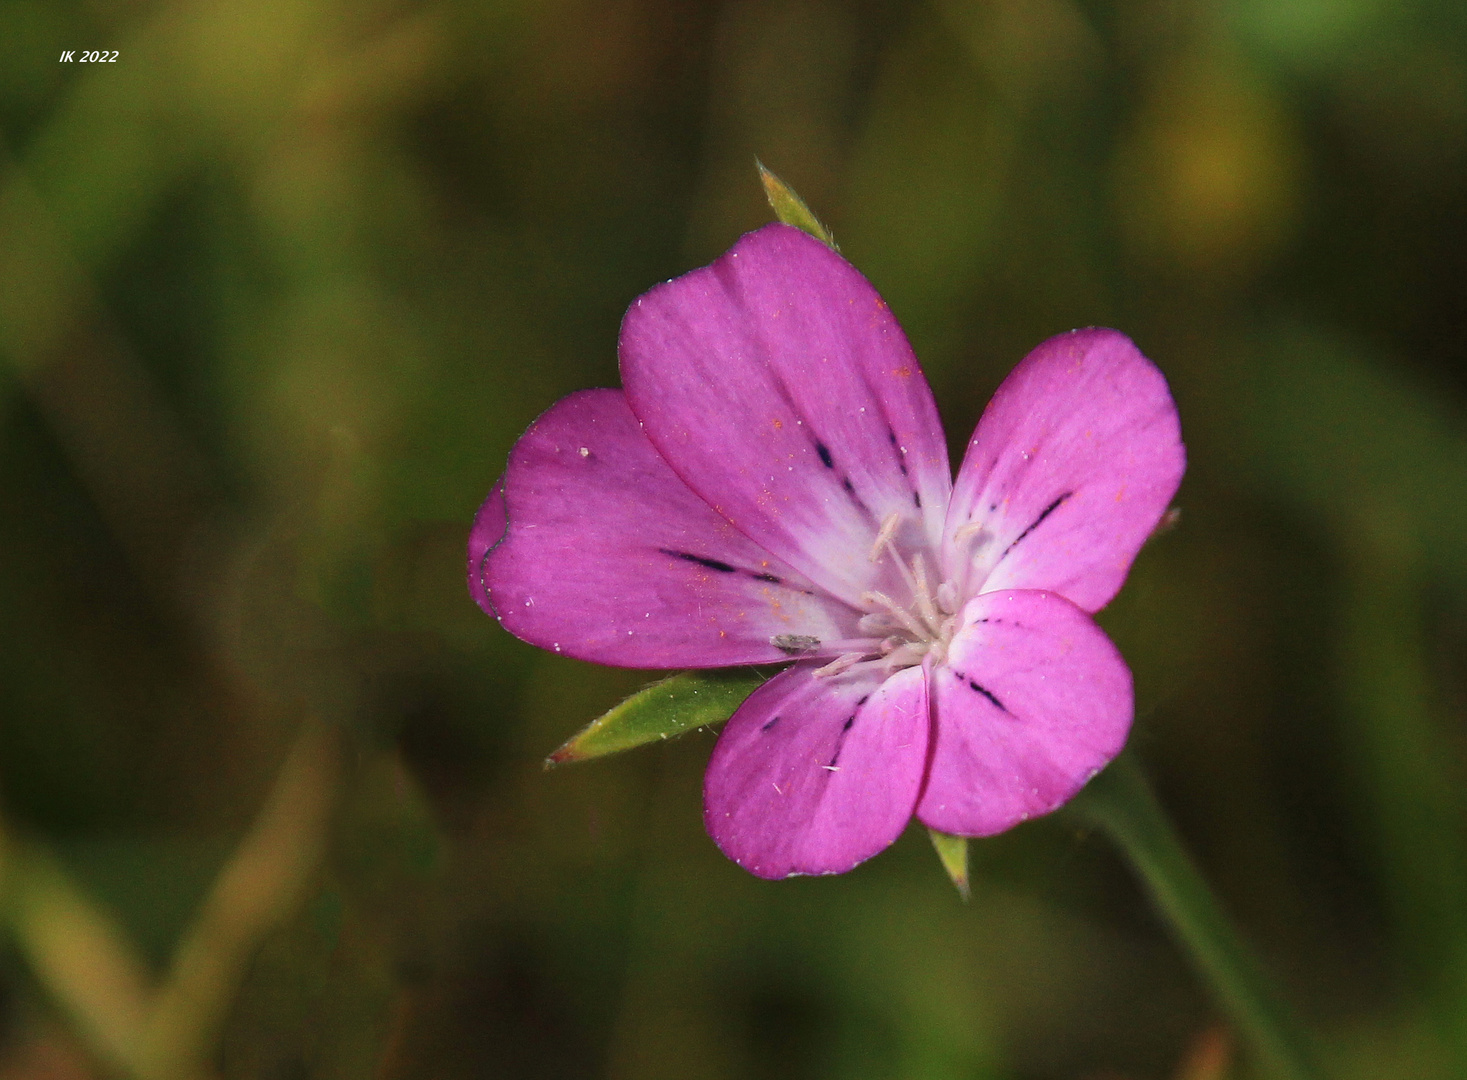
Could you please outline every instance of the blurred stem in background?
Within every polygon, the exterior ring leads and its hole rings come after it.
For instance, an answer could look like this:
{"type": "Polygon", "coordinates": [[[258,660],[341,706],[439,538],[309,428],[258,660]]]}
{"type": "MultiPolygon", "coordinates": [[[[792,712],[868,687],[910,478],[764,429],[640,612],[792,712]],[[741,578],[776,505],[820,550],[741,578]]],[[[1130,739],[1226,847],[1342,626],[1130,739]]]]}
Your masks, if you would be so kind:
{"type": "Polygon", "coordinates": [[[1269,985],[1262,970],[1185,849],[1131,752],[1126,751],[1087,785],[1072,803],[1072,811],[1105,831],[1138,873],[1162,916],[1225,1011],[1240,1030],[1266,1074],[1279,1080],[1312,1080],[1321,1076],[1302,1030],[1269,985]]]}
{"type": "Polygon", "coordinates": [[[265,937],[294,913],[323,854],[339,785],[339,733],[308,721],[283,765],[259,817],[218,877],[178,948],[166,978],[156,985],[126,935],[73,881],[42,845],[6,836],[0,861],[0,892],[13,936],[36,976],[94,1054],[106,1066],[138,1080],[198,1080],[210,1076],[218,1035],[253,953],[265,937]]]}
{"type": "Polygon", "coordinates": [[[1467,876],[1460,766],[1436,721],[1426,636],[1425,590],[1412,536],[1389,536],[1389,525],[1407,519],[1377,505],[1375,514],[1354,531],[1339,639],[1339,678],[1360,784],[1386,872],[1384,880],[1403,959],[1413,968],[1455,1075],[1467,1076],[1467,938],[1462,931],[1467,912],[1467,876]]]}

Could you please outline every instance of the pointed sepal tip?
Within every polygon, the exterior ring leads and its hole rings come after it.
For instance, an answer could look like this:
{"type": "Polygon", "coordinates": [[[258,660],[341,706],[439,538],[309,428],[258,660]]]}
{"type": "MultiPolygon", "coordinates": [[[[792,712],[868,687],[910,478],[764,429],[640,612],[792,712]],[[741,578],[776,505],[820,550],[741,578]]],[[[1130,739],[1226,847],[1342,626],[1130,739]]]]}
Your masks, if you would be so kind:
{"type": "Polygon", "coordinates": [[[814,237],[834,250],[839,250],[830,233],[793,189],[756,159],[756,164],[766,196],[779,221],[798,228],[814,237]]]}
{"type": "Polygon", "coordinates": [[[970,898],[970,883],[968,873],[968,838],[953,835],[929,828],[928,832],[943,867],[957,889],[962,900],[966,903],[970,898]]]}

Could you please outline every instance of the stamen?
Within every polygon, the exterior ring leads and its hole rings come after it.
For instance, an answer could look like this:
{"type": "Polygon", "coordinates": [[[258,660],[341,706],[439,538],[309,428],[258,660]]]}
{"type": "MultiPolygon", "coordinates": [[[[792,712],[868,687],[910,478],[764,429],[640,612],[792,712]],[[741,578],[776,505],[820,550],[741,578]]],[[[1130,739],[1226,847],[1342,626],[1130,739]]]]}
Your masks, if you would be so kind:
{"type": "MultiPolygon", "coordinates": [[[[963,579],[935,584],[930,577],[925,552],[919,551],[908,562],[895,540],[902,518],[894,512],[881,523],[870,552],[870,561],[878,564],[889,554],[910,597],[903,605],[884,592],[873,590],[861,594],[860,603],[867,610],[857,619],[857,633],[872,635],[867,639],[822,643],[821,651],[826,657],[839,650],[841,654],[814,674],[829,677],[875,665],[886,674],[921,662],[930,657],[943,658],[949,645],[964,588],[963,579]]],[[[983,544],[992,537],[978,523],[969,523],[954,534],[961,555],[975,537],[983,544]]]]}
{"type": "Polygon", "coordinates": [[[955,586],[955,594],[967,595],[969,578],[976,553],[993,538],[982,522],[971,521],[956,530],[952,536],[953,552],[953,561],[956,567],[955,586]]]}
{"type": "Polygon", "coordinates": [[[904,559],[893,549],[893,559],[901,574],[902,578],[910,593],[915,598],[921,590],[918,582],[904,559]]]}
{"type": "Polygon", "coordinates": [[[914,591],[914,597],[923,618],[934,634],[939,631],[940,619],[933,603],[926,574],[925,562],[920,552],[913,557],[913,569],[917,587],[914,591]]]}
{"type": "Polygon", "coordinates": [[[872,591],[862,595],[861,599],[863,603],[868,603],[885,608],[896,623],[909,631],[915,638],[926,638],[928,634],[925,628],[913,618],[911,614],[889,597],[878,591],[872,591]]]}
{"type": "Polygon", "coordinates": [[[814,677],[832,677],[848,670],[866,658],[866,654],[853,652],[844,654],[813,672],[814,677]]]}
{"type": "Polygon", "coordinates": [[[823,643],[819,651],[825,656],[855,652],[864,655],[872,655],[878,652],[881,646],[882,639],[874,636],[869,637],[837,640],[823,643]]]}
{"type": "Polygon", "coordinates": [[[900,524],[900,514],[892,513],[883,521],[869,554],[869,560],[873,563],[879,562],[884,548],[891,544],[893,538],[900,524]]]}
{"type": "MultiPolygon", "coordinates": [[[[849,673],[858,673],[878,668],[884,675],[891,675],[898,667],[913,666],[909,663],[904,662],[893,667],[887,658],[874,658],[872,659],[862,659],[846,666],[837,671],[831,672],[825,677],[849,673]]],[[[825,674],[825,669],[820,669],[812,674],[819,676],[825,674]]],[[[826,667],[834,667],[833,664],[826,667]]]]}
{"type": "Polygon", "coordinates": [[[896,670],[904,667],[908,667],[920,662],[930,649],[929,642],[909,642],[894,650],[886,656],[885,661],[889,670],[896,670]]]}

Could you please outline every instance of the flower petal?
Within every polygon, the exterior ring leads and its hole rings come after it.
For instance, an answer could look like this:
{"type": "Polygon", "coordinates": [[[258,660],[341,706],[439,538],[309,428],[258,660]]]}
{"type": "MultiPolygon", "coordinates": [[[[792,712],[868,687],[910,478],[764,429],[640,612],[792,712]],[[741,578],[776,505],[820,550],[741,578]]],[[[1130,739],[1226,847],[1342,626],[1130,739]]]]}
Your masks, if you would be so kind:
{"type": "Polygon", "coordinates": [[[503,475],[496,482],[476,514],[469,536],[467,552],[467,579],[470,595],[487,614],[494,615],[484,580],[486,559],[490,551],[504,537],[506,529],[505,505],[503,492],[504,480],[503,475]]]}
{"type": "Polygon", "coordinates": [[[979,595],[964,608],[964,626],[951,644],[946,662],[933,672],[934,746],[928,781],[916,813],[931,828],[958,835],[983,836],[1000,832],[1027,818],[1051,812],[1070,798],[1123,747],[1133,715],[1131,674],[1114,645],[1086,613],[1057,594],[1034,591],[1006,591],[979,595]]]}
{"type": "Polygon", "coordinates": [[[705,825],[725,855],[760,878],[844,872],[892,844],[909,820],[920,789],[929,736],[927,681],[922,667],[910,667],[892,676],[853,673],[833,678],[816,676],[805,664],[781,673],[750,696],[721,733],[705,777],[705,825]]]}
{"type": "Polygon", "coordinates": [[[621,371],[629,402],[653,444],[687,484],[759,545],[779,555],[829,592],[855,605],[876,574],[868,555],[873,536],[890,513],[902,514],[926,545],[936,546],[951,482],[945,443],[931,391],[897,321],[867,280],[827,246],[788,225],[774,224],[747,235],[715,263],[657,287],[638,300],[624,318],[620,341],[621,371]]]}
{"type": "MultiPolygon", "coordinates": [[[[851,637],[856,615],[739,533],[681,482],[645,439],[620,390],[587,390],[563,399],[538,419],[514,446],[502,486],[508,527],[503,540],[487,554],[481,578],[484,596],[505,628],[532,644],[586,660],[627,667],[710,667],[789,660],[792,649],[776,647],[770,639],[785,634],[818,655],[811,643],[851,637]]],[[[493,510],[480,510],[488,532],[493,510]]]]}
{"type": "Polygon", "coordinates": [[[961,466],[946,524],[946,559],[950,575],[957,576],[960,562],[971,556],[966,592],[1012,588],[1054,590],[1092,613],[1105,605],[1118,591],[1135,556],[1167,508],[1186,469],[1177,411],[1162,373],[1123,335],[1112,330],[1093,328],[1060,335],[1041,344],[1005,379],[981,418],[961,466]]]}

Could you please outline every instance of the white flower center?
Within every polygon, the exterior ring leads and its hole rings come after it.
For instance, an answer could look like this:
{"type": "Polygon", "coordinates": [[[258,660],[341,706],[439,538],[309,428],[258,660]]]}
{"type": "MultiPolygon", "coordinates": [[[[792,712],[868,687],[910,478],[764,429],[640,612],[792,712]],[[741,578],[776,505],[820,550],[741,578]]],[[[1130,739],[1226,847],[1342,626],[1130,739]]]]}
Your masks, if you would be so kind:
{"type": "Polygon", "coordinates": [[[889,673],[921,663],[930,656],[937,662],[944,660],[953,636],[962,599],[962,582],[942,581],[934,586],[924,554],[920,550],[907,559],[896,545],[896,535],[901,522],[899,514],[891,514],[882,524],[869,555],[873,564],[888,561],[896,569],[907,598],[903,601],[876,589],[861,595],[863,613],[856,626],[862,637],[842,644],[848,649],[817,671],[816,675],[833,676],[864,664],[879,664],[889,673]]]}

